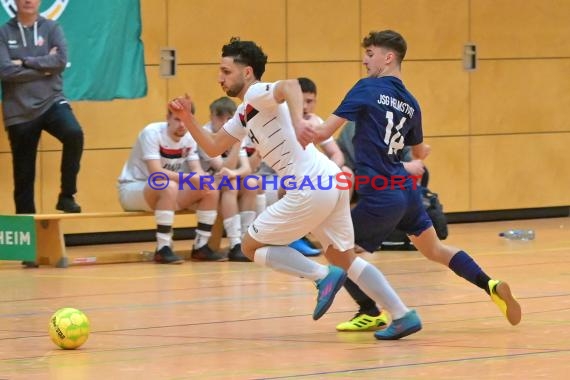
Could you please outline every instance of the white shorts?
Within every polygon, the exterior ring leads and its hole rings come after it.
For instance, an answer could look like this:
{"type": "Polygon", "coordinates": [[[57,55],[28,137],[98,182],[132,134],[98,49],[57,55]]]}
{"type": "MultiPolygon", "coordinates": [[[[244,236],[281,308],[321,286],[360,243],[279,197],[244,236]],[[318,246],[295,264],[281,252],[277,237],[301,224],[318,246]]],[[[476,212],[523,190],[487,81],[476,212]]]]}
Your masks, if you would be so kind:
{"type": "MultiPolygon", "coordinates": [[[[134,181],[132,182],[126,182],[118,185],[119,197],[119,201],[124,211],[153,211],[153,209],[147,202],[144,196],[144,190],[147,185],[147,181],[134,181]]],[[[192,210],[196,210],[199,202],[195,202],[186,209],[192,210]]],[[[183,209],[177,203],[175,211],[179,211],[183,209]]]]}
{"type": "Polygon", "coordinates": [[[304,236],[311,231],[325,250],[331,245],[342,252],[354,247],[354,234],[350,211],[349,196],[349,191],[332,188],[327,190],[308,190],[288,191],[285,196],[262,212],[250,226],[248,232],[256,241],[270,245],[286,245],[304,236]]]}
{"type": "Polygon", "coordinates": [[[119,197],[119,201],[122,207],[126,211],[152,211],[151,207],[147,203],[144,196],[144,189],[147,184],[147,181],[136,181],[134,182],[130,182],[120,183],[118,186],[119,197]]]}

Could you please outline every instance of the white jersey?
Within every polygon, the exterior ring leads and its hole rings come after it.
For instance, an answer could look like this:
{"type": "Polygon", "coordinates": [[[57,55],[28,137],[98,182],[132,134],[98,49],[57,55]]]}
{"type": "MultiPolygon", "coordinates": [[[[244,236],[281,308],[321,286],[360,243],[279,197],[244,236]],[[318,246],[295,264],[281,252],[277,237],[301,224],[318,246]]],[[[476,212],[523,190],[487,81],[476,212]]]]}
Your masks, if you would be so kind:
{"type": "Polygon", "coordinates": [[[245,95],[243,103],[239,105],[235,114],[223,127],[229,134],[242,141],[247,135],[254,144],[264,162],[278,173],[279,177],[290,176],[300,178],[307,176],[314,179],[318,176],[333,176],[340,170],[311,143],[304,150],[298,141],[292,124],[288,107],[286,103],[277,103],[272,92],[276,83],[257,83],[250,86],[245,95]]]}
{"type": "Polygon", "coordinates": [[[188,132],[177,142],[171,139],[167,133],[167,122],[156,122],[148,125],[140,132],[136,142],[118,180],[121,183],[137,181],[146,181],[150,175],[145,161],[159,159],[161,163],[161,167],[174,172],[187,171],[186,163],[189,161],[198,160],[197,149],[197,143],[188,132]]]}

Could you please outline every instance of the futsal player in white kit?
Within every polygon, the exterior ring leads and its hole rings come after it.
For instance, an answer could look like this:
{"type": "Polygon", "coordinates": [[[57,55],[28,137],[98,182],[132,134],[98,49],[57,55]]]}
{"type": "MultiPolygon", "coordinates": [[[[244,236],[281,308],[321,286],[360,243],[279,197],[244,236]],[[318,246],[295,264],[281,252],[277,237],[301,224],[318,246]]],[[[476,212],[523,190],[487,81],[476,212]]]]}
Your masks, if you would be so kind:
{"type": "Polygon", "coordinates": [[[263,160],[276,171],[281,178],[288,176],[297,184],[288,188],[285,196],[262,212],[250,226],[242,242],[242,251],[254,262],[288,274],[314,280],[318,289],[317,305],[313,313],[313,319],[317,320],[328,310],[338,290],[342,287],[347,275],[387,310],[408,311],[379,270],[354,254],[354,235],[350,214],[349,191],[337,189],[334,178],[341,170],[312,144],[315,133],[310,120],[303,119],[303,99],[298,80],[286,80],[269,83],[260,82],[268,58],[254,42],[232,38],[229,43],[223,46],[218,81],[228,96],[243,100],[233,117],[217,133],[209,133],[200,127],[190,111],[190,100],[188,96],[178,98],[169,102],[169,109],[182,120],[201,148],[210,156],[219,155],[239,140],[249,136],[259,151],[263,160]],[[331,265],[327,266],[311,260],[287,245],[310,232],[319,240],[331,265]],[[313,185],[299,186],[303,183],[313,185]]]}

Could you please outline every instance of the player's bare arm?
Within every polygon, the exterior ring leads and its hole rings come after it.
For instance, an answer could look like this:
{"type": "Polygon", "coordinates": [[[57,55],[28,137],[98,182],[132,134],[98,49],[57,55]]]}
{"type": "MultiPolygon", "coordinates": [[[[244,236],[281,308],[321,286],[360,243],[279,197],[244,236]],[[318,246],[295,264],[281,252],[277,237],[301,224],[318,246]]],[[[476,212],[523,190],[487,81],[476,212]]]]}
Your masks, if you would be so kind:
{"type": "Polygon", "coordinates": [[[316,133],[315,142],[321,142],[329,138],[337,130],[345,124],[347,120],[333,114],[321,125],[315,128],[316,133]]]}
{"type": "Polygon", "coordinates": [[[211,157],[217,156],[229,149],[232,145],[236,143],[237,139],[229,134],[222,128],[217,133],[211,133],[205,130],[199,125],[191,111],[191,98],[186,94],[184,97],[179,97],[169,102],[168,107],[173,114],[182,120],[189,132],[204,151],[208,155],[211,157]]]}

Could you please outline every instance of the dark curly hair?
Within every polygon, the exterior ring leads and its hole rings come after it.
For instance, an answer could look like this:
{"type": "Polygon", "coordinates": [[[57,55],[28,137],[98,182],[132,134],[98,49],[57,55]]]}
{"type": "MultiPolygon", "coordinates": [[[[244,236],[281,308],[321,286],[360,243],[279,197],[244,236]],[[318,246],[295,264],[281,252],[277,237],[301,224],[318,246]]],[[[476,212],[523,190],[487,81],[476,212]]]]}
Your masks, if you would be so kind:
{"type": "Polygon", "coordinates": [[[267,57],[259,46],[252,41],[241,41],[239,37],[232,37],[229,43],[222,47],[222,57],[233,57],[235,63],[239,63],[248,66],[252,67],[255,77],[260,80],[265,71],[265,66],[267,62],[267,57]]]}

